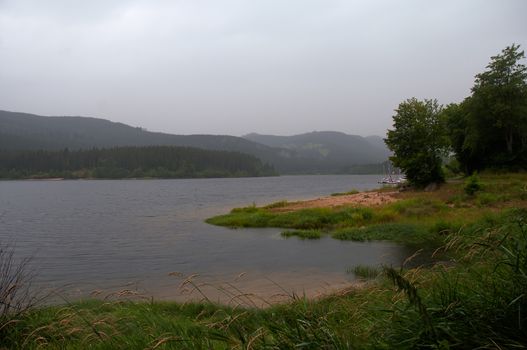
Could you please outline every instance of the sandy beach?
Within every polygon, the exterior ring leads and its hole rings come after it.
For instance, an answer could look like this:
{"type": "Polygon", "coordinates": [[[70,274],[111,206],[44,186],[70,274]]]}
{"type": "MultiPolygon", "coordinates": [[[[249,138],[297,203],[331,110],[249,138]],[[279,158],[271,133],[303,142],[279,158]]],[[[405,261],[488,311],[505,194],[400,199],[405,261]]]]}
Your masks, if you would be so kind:
{"type": "Polygon", "coordinates": [[[326,207],[331,208],[347,205],[368,206],[377,206],[391,203],[398,200],[396,197],[397,191],[386,192],[371,191],[367,192],[361,192],[354,194],[322,197],[314,199],[288,203],[287,205],[270,209],[272,212],[287,212],[310,208],[322,208],[326,207]]]}

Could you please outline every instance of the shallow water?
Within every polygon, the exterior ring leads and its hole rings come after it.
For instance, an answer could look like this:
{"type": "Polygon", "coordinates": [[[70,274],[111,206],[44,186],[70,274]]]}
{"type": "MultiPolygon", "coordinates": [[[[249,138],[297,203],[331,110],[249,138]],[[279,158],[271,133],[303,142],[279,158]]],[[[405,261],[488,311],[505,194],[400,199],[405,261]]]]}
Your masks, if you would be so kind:
{"type": "Polygon", "coordinates": [[[95,290],[101,290],[105,293],[126,288],[155,298],[183,300],[188,297],[180,284],[187,275],[198,274],[186,287],[200,286],[212,298],[230,294],[217,286],[236,281],[235,287],[244,292],[266,296],[287,292],[314,294],[327,291],[329,286],[344,286],[355,278],[345,270],[359,264],[400,264],[408,252],[405,248],[386,242],[363,243],[343,242],[327,238],[313,241],[281,238],[279,229],[247,229],[233,230],[203,223],[207,217],[227,212],[234,206],[259,205],[285,199],[303,199],[356,189],[362,190],[377,187],[378,176],[343,175],[339,176],[289,176],[262,178],[222,179],[145,180],[11,181],[0,182],[0,241],[16,246],[17,257],[32,257],[32,267],[37,269],[35,286],[60,290],[63,295],[83,296],[95,290]]]}

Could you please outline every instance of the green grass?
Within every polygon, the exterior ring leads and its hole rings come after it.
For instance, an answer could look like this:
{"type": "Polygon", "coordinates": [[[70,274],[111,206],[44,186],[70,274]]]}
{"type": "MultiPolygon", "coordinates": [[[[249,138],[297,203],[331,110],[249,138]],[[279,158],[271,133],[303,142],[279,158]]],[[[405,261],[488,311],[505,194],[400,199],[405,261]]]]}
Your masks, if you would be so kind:
{"type": "Polygon", "coordinates": [[[230,214],[222,215],[207,219],[207,223],[235,228],[246,227],[270,227],[289,228],[305,230],[314,229],[325,229],[339,226],[340,225],[360,225],[372,220],[374,216],[374,212],[369,208],[343,208],[338,210],[327,208],[318,208],[306,209],[289,212],[274,212],[263,208],[247,207],[233,209],[230,214]]]}
{"type": "Polygon", "coordinates": [[[321,231],[317,230],[286,230],[281,233],[281,237],[288,238],[293,237],[295,236],[301,239],[319,239],[323,236],[322,235],[321,231]]]}
{"type": "Polygon", "coordinates": [[[424,227],[414,224],[388,223],[390,224],[378,224],[369,226],[348,228],[340,229],[333,232],[332,237],[341,240],[363,241],[378,240],[387,240],[404,243],[422,243],[429,239],[429,231],[424,227]]]}
{"type": "Polygon", "coordinates": [[[362,241],[369,240],[392,240],[397,242],[410,244],[421,243],[427,240],[435,241],[435,237],[429,236],[427,228],[417,227],[430,216],[452,211],[447,205],[439,201],[423,198],[412,198],[393,203],[384,207],[375,209],[364,207],[320,208],[315,208],[286,212],[277,212],[253,206],[233,209],[230,214],[217,216],[206,220],[211,224],[235,228],[246,227],[273,227],[290,229],[283,235],[287,237],[293,235],[305,238],[314,232],[324,231],[329,232],[332,237],[337,239],[362,241]]]}
{"type": "Polygon", "coordinates": [[[373,266],[361,265],[357,265],[352,269],[347,272],[353,272],[355,276],[361,279],[374,279],[380,275],[381,275],[382,271],[382,269],[378,267],[373,266]]]}
{"type": "Polygon", "coordinates": [[[473,195],[466,195],[464,181],[458,181],[444,186],[441,190],[434,192],[404,192],[399,195],[400,201],[374,208],[358,207],[316,208],[282,212],[271,209],[287,206],[287,201],[278,202],[264,207],[251,206],[233,209],[229,214],[217,216],[206,220],[211,224],[235,228],[246,227],[274,227],[288,229],[292,231],[326,231],[334,238],[344,240],[390,240],[409,245],[422,244],[430,246],[436,244],[447,231],[459,230],[464,224],[472,222],[499,208],[517,205],[524,205],[527,198],[527,174],[480,174],[478,178],[479,188],[473,195]]]}
{"type": "Polygon", "coordinates": [[[285,200],[280,201],[276,202],[267,205],[262,208],[268,209],[272,209],[281,208],[286,206],[290,204],[292,204],[291,203],[285,200]]]}

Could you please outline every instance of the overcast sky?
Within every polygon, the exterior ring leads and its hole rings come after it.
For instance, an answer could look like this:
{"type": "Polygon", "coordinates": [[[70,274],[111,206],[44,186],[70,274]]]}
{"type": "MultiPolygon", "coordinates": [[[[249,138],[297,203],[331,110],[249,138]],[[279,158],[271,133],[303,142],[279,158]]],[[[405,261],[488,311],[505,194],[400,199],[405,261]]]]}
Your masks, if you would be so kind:
{"type": "Polygon", "coordinates": [[[440,103],[458,102],[468,95],[476,74],[484,70],[492,55],[499,53],[505,46],[516,43],[527,49],[527,0],[370,1],[328,0],[0,0],[0,109],[47,115],[75,115],[99,117],[159,131],[182,134],[203,133],[240,135],[252,132],[286,135],[317,130],[333,130],[362,135],[383,135],[390,126],[394,108],[405,98],[437,98],[440,103]]]}

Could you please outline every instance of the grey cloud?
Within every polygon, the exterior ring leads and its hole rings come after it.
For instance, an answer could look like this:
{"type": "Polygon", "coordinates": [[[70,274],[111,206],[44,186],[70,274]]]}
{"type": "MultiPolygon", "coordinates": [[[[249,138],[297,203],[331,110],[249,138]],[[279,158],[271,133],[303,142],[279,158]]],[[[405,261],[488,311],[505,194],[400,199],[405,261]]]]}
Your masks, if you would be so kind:
{"type": "Polygon", "coordinates": [[[270,0],[250,1],[234,0],[124,1],[0,1],[0,109],[33,112],[39,114],[97,116],[157,130],[178,133],[211,133],[244,134],[252,131],[281,134],[289,134],[315,130],[337,130],[359,134],[382,134],[390,127],[393,110],[401,100],[414,96],[421,98],[437,98],[443,103],[459,101],[468,94],[475,74],[483,69],[492,55],[514,42],[526,47],[527,29],[522,18],[527,9],[525,1],[456,1],[428,2],[418,1],[270,0]]]}

